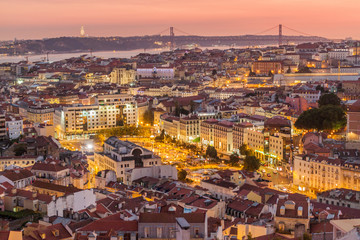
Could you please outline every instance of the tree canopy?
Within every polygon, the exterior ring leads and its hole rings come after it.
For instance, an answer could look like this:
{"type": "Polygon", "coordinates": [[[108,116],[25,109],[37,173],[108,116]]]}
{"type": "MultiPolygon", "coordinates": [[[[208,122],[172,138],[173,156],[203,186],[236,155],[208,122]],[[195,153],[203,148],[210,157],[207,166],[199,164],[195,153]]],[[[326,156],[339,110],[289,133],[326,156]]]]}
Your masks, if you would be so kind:
{"type": "Polygon", "coordinates": [[[241,155],[248,155],[248,148],[246,144],[243,144],[241,145],[239,150],[241,155]]]}
{"type": "Polygon", "coordinates": [[[237,166],[239,163],[239,159],[240,161],[239,155],[236,153],[234,153],[230,155],[229,165],[230,164],[232,166],[237,166]]]}
{"type": "Polygon", "coordinates": [[[144,122],[149,124],[152,125],[153,125],[154,121],[154,113],[151,109],[147,109],[144,113],[143,116],[144,122]]]}
{"type": "Polygon", "coordinates": [[[187,172],[183,169],[181,169],[178,173],[178,180],[183,181],[185,181],[187,176],[187,172]]]}
{"type": "Polygon", "coordinates": [[[159,142],[163,142],[165,139],[165,133],[164,129],[162,130],[161,131],[160,135],[155,137],[155,141],[159,142]]]}
{"type": "Polygon", "coordinates": [[[189,111],[188,111],[182,107],[180,106],[178,102],[175,102],[175,110],[174,115],[178,117],[182,114],[187,115],[189,114],[189,111]]]}
{"type": "Polygon", "coordinates": [[[310,71],[309,67],[305,66],[301,67],[300,67],[296,73],[311,73],[311,69],[310,71]]]}
{"type": "Polygon", "coordinates": [[[206,150],[206,154],[205,154],[206,156],[214,159],[217,158],[217,149],[216,151],[215,147],[211,146],[208,146],[206,150]]]}
{"type": "Polygon", "coordinates": [[[324,106],[331,105],[337,106],[341,106],[341,101],[339,97],[336,94],[332,93],[328,93],[321,95],[321,96],[318,101],[318,104],[320,108],[324,106]]]}
{"type": "Polygon", "coordinates": [[[344,128],[346,125],[347,120],[346,118],[346,114],[343,109],[339,106],[327,105],[320,108],[316,108],[305,111],[301,114],[295,123],[295,127],[299,129],[308,129],[306,130],[316,129],[317,131],[326,130],[338,130],[344,128]]]}
{"type": "Polygon", "coordinates": [[[213,76],[217,75],[217,71],[218,70],[214,69],[212,71],[212,76],[213,76]]]}
{"type": "Polygon", "coordinates": [[[244,160],[244,169],[248,171],[255,171],[259,169],[261,164],[259,159],[254,156],[250,155],[247,155],[244,160]]]}
{"type": "Polygon", "coordinates": [[[21,156],[27,152],[27,149],[25,144],[16,144],[16,145],[13,150],[15,154],[15,156],[21,156]]]}

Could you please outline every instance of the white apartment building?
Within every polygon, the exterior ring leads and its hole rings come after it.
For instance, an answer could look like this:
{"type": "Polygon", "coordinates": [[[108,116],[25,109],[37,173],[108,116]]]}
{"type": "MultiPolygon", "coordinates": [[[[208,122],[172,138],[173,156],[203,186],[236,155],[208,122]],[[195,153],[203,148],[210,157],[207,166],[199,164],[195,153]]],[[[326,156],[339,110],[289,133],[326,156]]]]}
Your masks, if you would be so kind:
{"type": "Polygon", "coordinates": [[[133,125],[137,124],[138,120],[138,116],[137,111],[138,113],[137,103],[134,97],[130,95],[126,94],[113,94],[109,95],[98,95],[96,99],[96,103],[100,106],[115,106],[119,111],[120,118],[124,120],[124,124],[133,125]]]}
{"type": "Polygon", "coordinates": [[[11,140],[19,138],[22,135],[23,131],[23,120],[22,118],[18,116],[14,116],[8,115],[5,119],[6,132],[9,139],[11,140]]]}
{"type": "Polygon", "coordinates": [[[132,96],[124,94],[115,94],[113,95],[101,95],[97,96],[96,103],[95,105],[77,105],[65,107],[56,110],[54,114],[54,124],[56,137],[62,139],[70,139],[76,136],[85,136],[89,134],[93,134],[100,130],[108,129],[125,124],[132,125],[137,124],[137,104],[132,96]]]}
{"type": "Polygon", "coordinates": [[[130,169],[126,171],[125,170],[125,174],[124,183],[127,185],[132,185],[134,181],[144,177],[148,177],[162,179],[168,179],[177,180],[178,178],[177,174],[177,170],[175,166],[167,165],[161,165],[159,166],[155,166],[139,168],[130,169]]]}
{"type": "Polygon", "coordinates": [[[155,67],[153,68],[137,68],[137,72],[138,78],[154,78],[169,79],[173,79],[175,74],[175,72],[173,68],[159,68],[155,67]]]}
{"type": "Polygon", "coordinates": [[[335,49],[333,50],[328,52],[329,58],[332,59],[338,60],[342,60],[346,59],[346,57],[350,55],[350,53],[348,49],[335,49]]]}
{"type": "Polygon", "coordinates": [[[88,189],[79,191],[57,198],[56,199],[53,195],[53,200],[48,204],[47,205],[47,216],[54,216],[65,217],[63,213],[70,212],[77,212],[85,209],[92,205],[92,206],[96,206],[96,196],[92,189],[88,189]]]}
{"type": "Polygon", "coordinates": [[[305,98],[309,103],[314,103],[318,101],[321,95],[321,91],[313,90],[294,90],[290,95],[291,98],[293,98],[297,96],[305,98]]]}
{"type": "Polygon", "coordinates": [[[293,64],[299,64],[300,62],[300,55],[298,54],[286,53],[288,54],[277,55],[275,59],[278,60],[283,60],[287,59],[292,61],[293,64]]]}

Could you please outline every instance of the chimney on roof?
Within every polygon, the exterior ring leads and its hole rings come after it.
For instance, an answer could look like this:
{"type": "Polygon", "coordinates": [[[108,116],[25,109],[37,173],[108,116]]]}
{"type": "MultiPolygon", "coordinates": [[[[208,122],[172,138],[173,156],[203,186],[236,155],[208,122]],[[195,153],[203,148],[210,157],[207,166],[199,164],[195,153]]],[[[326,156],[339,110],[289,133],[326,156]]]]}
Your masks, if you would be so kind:
{"type": "Polygon", "coordinates": [[[12,194],[16,194],[17,193],[17,189],[15,187],[11,189],[11,192],[12,194]]]}
{"type": "Polygon", "coordinates": [[[59,230],[57,229],[53,229],[55,230],[52,230],[53,235],[56,237],[60,236],[59,235],[59,230]]]}
{"type": "Polygon", "coordinates": [[[32,192],[32,198],[36,198],[37,196],[37,192],[35,191],[36,192],[32,192]]]}

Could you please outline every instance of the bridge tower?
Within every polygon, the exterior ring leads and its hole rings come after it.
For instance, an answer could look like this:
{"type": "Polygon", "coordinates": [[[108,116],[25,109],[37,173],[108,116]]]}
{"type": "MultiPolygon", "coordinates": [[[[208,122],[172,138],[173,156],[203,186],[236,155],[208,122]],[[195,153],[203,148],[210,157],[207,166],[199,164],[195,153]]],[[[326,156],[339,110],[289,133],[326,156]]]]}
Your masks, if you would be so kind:
{"type": "Polygon", "coordinates": [[[174,35],[175,37],[174,32],[174,28],[172,27],[170,27],[170,50],[173,51],[174,49],[175,44],[174,41],[174,35]]]}
{"type": "Polygon", "coordinates": [[[280,47],[282,44],[282,24],[279,24],[279,30],[278,43],[280,47]]]}

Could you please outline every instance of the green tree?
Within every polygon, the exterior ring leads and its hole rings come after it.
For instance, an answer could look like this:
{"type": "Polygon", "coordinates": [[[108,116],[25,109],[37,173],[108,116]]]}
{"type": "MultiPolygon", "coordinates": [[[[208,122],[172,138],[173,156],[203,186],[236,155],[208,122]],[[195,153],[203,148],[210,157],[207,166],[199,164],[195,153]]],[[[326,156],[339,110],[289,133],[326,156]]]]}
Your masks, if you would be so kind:
{"type": "Polygon", "coordinates": [[[320,86],[322,85],[317,85],[316,88],[317,91],[321,91],[321,93],[324,93],[325,91],[324,87],[320,86]]]}
{"type": "Polygon", "coordinates": [[[321,95],[321,96],[318,101],[318,104],[320,108],[327,105],[341,106],[341,101],[339,97],[336,94],[332,93],[328,93],[321,95]]]}
{"type": "Polygon", "coordinates": [[[22,156],[25,152],[26,154],[27,150],[26,145],[21,143],[22,144],[16,144],[16,147],[15,145],[13,151],[15,154],[15,156],[22,156]]]}
{"type": "Polygon", "coordinates": [[[154,121],[154,113],[151,109],[147,109],[144,113],[143,116],[144,122],[149,124],[152,125],[153,125],[154,121]]]}
{"type": "Polygon", "coordinates": [[[325,130],[331,131],[332,130],[338,130],[344,128],[346,125],[346,114],[340,106],[328,105],[323,107],[311,109],[303,112],[299,117],[295,123],[295,127],[299,129],[305,129],[309,130],[314,129],[318,131],[325,130]]]}
{"type": "Polygon", "coordinates": [[[217,71],[218,70],[214,69],[212,71],[212,76],[216,77],[215,76],[217,75],[217,71]]]}
{"type": "Polygon", "coordinates": [[[311,69],[310,71],[309,67],[305,66],[301,67],[300,67],[296,73],[311,73],[311,69]]]}
{"type": "Polygon", "coordinates": [[[256,76],[256,73],[252,71],[251,67],[250,69],[249,73],[249,77],[252,77],[256,76]]]}
{"type": "Polygon", "coordinates": [[[180,169],[182,170],[178,171],[178,180],[183,181],[185,181],[187,176],[187,171],[183,170],[185,169],[180,169]]]}
{"type": "Polygon", "coordinates": [[[259,169],[261,164],[259,159],[254,156],[247,155],[244,160],[244,169],[248,171],[255,171],[259,169]]]}
{"type": "Polygon", "coordinates": [[[239,163],[239,159],[240,161],[239,155],[236,153],[234,153],[230,155],[229,165],[230,164],[232,166],[237,166],[239,163]]]}
{"type": "Polygon", "coordinates": [[[241,155],[248,155],[248,146],[245,144],[243,144],[241,145],[239,150],[241,155]]]}
{"type": "Polygon", "coordinates": [[[248,93],[244,96],[247,98],[248,97],[256,96],[256,94],[254,93],[248,93]]]}
{"type": "Polygon", "coordinates": [[[163,129],[160,134],[160,135],[155,137],[155,141],[159,142],[163,142],[165,138],[165,133],[164,129],[163,129]]]}
{"type": "Polygon", "coordinates": [[[211,146],[208,146],[206,150],[206,156],[214,159],[217,158],[217,149],[216,151],[215,147],[211,146]]]}
{"type": "Polygon", "coordinates": [[[180,106],[178,102],[175,102],[175,108],[174,115],[178,117],[181,115],[179,114],[183,114],[188,115],[189,113],[190,112],[184,109],[184,108],[180,106]]]}
{"type": "Polygon", "coordinates": [[[196,106],[194,101],[191,101],[190,104],[190,113],[194,112],[195,110],[195,108],[196,106]]]}

